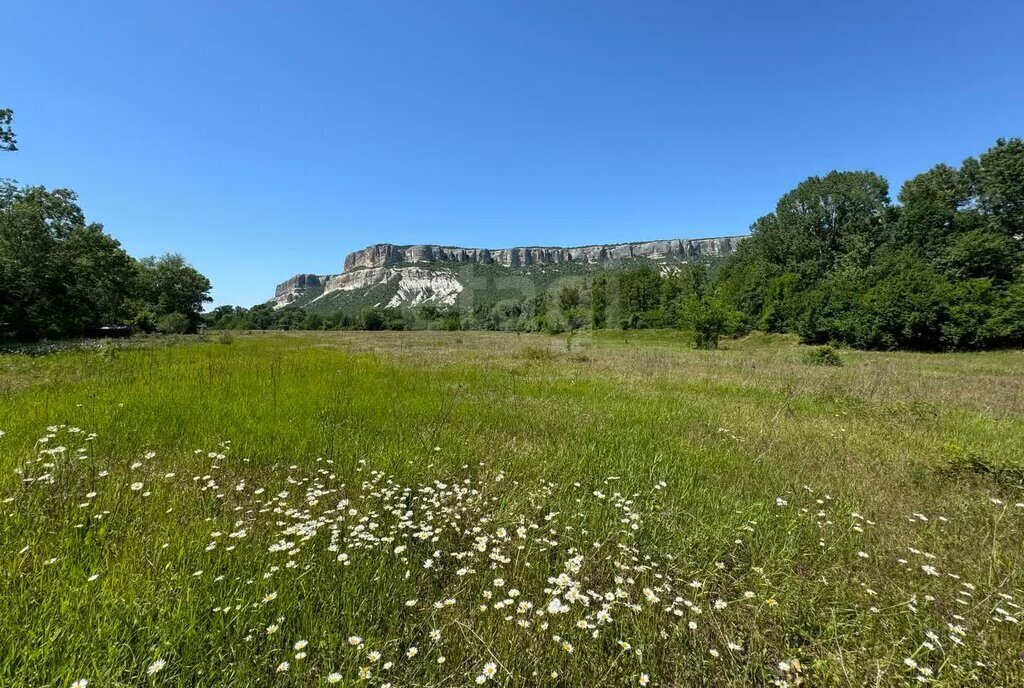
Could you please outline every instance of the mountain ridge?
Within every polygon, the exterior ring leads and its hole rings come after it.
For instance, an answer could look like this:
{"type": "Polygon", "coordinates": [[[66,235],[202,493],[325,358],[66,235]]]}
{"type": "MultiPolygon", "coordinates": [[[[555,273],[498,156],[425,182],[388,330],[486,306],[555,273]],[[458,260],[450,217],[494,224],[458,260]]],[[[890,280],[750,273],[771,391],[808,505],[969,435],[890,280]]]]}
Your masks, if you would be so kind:
{"type": "Polygon", "coordinates": [[[277,308],[293,305],[319,307],[322,299],[330,294],[336,295],[330,300],[342,310],[348,301],[363,305],[413,306],[428,302],[446,305],[454,305],[465,285],[455,270],[473,266],[490,266],[516,271],[535,268],[558,267],[565,269],[599,266],[622,261],[643,260],[660,263],[683,262],[693,259],[718,259],[732,254],[744,235],[691,239],[671,239],[564,247],[554,246],[526,246],[493,249],[423,244],[398,245],[389,243],[377,243],[347,254],[342,273],[323,275],[302,272],[277,285],[271,303],[277,308]]]}
{"type": "Polygon", "coordinates": [[[743,236],[725,236],[691,239],[672,239],[604,244],[591,244],[571,247],[551,246],[522,246],[507,248],[476,248],[430,244],[399,245],[388,243],[374,244],[345,256],[344,271],[364,267],[385,267],[399,263],[426,263],[471,262],[482,264],[494,263],[508,267],[569,262],[603,263],[632,258],[656,259],[673,256],[690,257],[701,255],[721,256],[732,252],[743,236]]]}

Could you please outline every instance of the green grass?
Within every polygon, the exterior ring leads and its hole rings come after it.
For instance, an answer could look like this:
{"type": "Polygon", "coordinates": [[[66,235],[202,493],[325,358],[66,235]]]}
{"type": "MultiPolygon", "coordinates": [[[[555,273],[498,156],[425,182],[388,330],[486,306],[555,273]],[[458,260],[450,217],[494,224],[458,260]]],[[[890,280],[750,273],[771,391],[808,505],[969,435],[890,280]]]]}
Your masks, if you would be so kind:
{"type": "Polygon", "coordinates": [[[582,686],[660,685],[874,685],[1013,686],[1023,681],[1024,501],[1017,472],[1024,464],[1024,353],[935,355],[840,352],[843,366],[807,365],[802,348],[789,339],[756,335],[700,352],[674,332],[613,332],[556,337],[490,333],[386,332],[239,336],[229,343],[194,341],[0,359],[0,675],[2,686],[66,686],[83,677],[93,686],[317,686],[337,671],[341,685],[437,685],[582,686]],[[159,658],[167,665],[151,677],[145,670],[159,658]]]}

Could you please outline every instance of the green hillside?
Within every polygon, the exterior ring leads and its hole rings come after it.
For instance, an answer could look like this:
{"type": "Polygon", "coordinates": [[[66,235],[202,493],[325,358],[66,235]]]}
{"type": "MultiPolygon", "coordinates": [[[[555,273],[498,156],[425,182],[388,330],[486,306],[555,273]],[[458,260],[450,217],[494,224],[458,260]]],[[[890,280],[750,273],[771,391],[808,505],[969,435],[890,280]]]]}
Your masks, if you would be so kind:
{"type": "MultiPolygon", "coordinates": [[[[567,284],[585,288],[591,275],[609,270],[624,269],[645,265],[661,270],[676,269],[687,262],[674,259],[655,261],[644,259],[633,259],[608,265],[573,263],[519,267],[508,267],[495,264],[439,264],[434,266],[412,263],[401,263],[390,267],[396,271],[405,268],[417,268],[442,275],[453,275],[462,287],[453,305],[461,312],[468,313],[476,309],[489,308],[504,301],[523,302],[555,290],[567,284]]],[[[400,275],[396,272],[388,280],[375,283],[367,288],[331,291],[324,296],[322,288],[308,291],[288,306],[323,315],[343,314],[354,316],[366,307],[387,306],[399,292],[400,275]]],[[[717,258],[705,258],[700,261],[713,270],[723,261],[717,258]]],[[[429,296],[416,303],[432,303],[438,305],[450,305],[429,296]]],[[[412,303],[402,302],[399,308],[412,308],[412,303]]]]}

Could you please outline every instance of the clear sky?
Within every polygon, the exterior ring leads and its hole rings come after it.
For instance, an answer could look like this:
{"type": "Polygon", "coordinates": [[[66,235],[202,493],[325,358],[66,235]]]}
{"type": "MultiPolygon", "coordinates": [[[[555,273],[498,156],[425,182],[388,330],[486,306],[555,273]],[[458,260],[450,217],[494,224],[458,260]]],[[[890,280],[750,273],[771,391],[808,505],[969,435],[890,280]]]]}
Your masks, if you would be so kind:
{"type": "Polygon", "coordinates": [[[0,156],[0,176],[78,191],[83,209],[137,256],[179,251],[213,280],[216,303],[254,304],[272,296],[274,285],[298,272],[339,273],[346,252],[377,242],[486,246],[563,245],[742,233],[802,178],[834,169],[872,169],[888,177],[894,197],[902,180],[941,161],[956,163],[987,148],[998,136],[1024,136],[1024,3],[1017,1],[699,2],[514,0],[317,2],[189,0],[136,2],[3,0],[0,107],[14,107],[20,152],[0,156]]]}

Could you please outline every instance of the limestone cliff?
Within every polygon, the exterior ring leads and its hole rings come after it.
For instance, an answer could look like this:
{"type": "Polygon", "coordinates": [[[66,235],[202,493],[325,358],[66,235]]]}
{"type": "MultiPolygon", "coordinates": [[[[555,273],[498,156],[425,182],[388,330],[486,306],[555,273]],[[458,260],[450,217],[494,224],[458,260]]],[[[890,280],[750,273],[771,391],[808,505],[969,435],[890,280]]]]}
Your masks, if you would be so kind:
{"type": "Polygon", "coordinates": [[[597,266],[621,261],[646,260],[664,263],[703,258],[718,258],[732,254],[743,236],[729,236],[703,239],[679,239],[572,247],[518,247],[501,249],[469,248],[434,245],[401,246],[390,244],[375,244],[346,256],[343,273],[331,275],[299,274],[278,285],[271,303],[278,308],[294,304],[306,307],[328,309],[357,304],[366,305],[411,306],[423,303],[453,305],[467,287],[467,273],[487,269],[479,266],[495,266],[528,272],[528,268],[551,269],[543,266],[597,266]]]}
{"type": "Polygon", "coordinates": [[[329,276],[320,276],[313,274],[299,274],[282,283],[277,285],[273,301],[277,307],[283,307],[314,291],[323,291],[323,284],[329,276]]]}
{"type": "Polygon", "coordinates": [[[603,264],[617,260],[639,258],[657,260],[703,256],[719,257],[732,253],[742,237],[732,236],[700,239],[680,239],[573,247],[519,247],[503,249],[467,248],[432,245],[397,246],[392,244],[376,244],[350,254],[345,258],[344,270],[384,267],[404,263],[460,263],[495,264],[510,267],[567,263],[603,264]]]}

